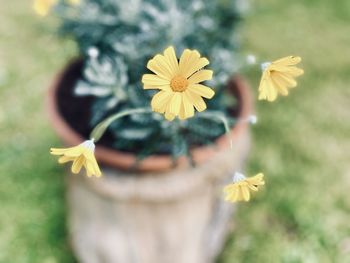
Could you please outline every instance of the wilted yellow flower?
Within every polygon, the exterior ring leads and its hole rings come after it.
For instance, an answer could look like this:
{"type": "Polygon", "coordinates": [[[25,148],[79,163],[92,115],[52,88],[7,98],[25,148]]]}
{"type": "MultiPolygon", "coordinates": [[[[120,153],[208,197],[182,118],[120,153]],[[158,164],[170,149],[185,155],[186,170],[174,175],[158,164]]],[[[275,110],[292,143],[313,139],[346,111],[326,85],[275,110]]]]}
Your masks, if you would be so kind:
{"type": "Polygon", "coordinates": [[[298,77],[305,72],[301,69],[294,66],[301,61],[301,57],[289,56],[284,58],[277,60],[271,63],[266,63],[262,64],[263,72],[259,87],[259,100],[263,100],[274,101],[277,97],[278,93],[285,96],[288,95],[288,88],[294,88],[297,84],[294,78],[298,77]]]}
{"type": "Polygon", "coordinates": [[[101,172],[94,155],[95,145],[93,140],[88,140],[75,147],[67,148],[51,148],[51,155],[62,155],[58,160],[59,163],[66,163],[72,161],[73,163],[71,169],[71,171],[75,174],[79,173],[82,167],[85,167],[88,176],[90,177],[94,175],[98,177],[101,176],[101,172]]]}
{"type": "Polygon", "coordinates": [[[225,197],[225,201],[233,202],[242,201],[249,201],[250,199],[250,190],[254,191],[258,191],[258,186],[264,185],[265,183],[263,179],[264,175],[261,173],[258,174],[253,177],[249,178],[245,177],[243,174],[235,172],[233,179],[233,183],[229,184],[230,185],[225,186],[224,190],[223,190],[226,195],[225,197]]]}
{"type": "Polygon", "coordinates": [[[49,13],[51,9],[58,1],[59,0],[34,0],[33,7],[34,11],[39,15],[41,16],[45,16],[49,13]]]}
{"type": "Polygon", "coordinates": [[[160,90],[153,98],[151,102],[151,106],[154,111],[164,114],[166,119],[171,121],[177,116],[181,119],[185,119],[194,116],[194,108],[200,112],[206,110],[206,104],[202,97],[209,99],[213,97],[215,93],[212,89],[199,83],[208,80],[212,79],[213,72],[210,70],[205,70],[202,68],[209,64],[208,59],[201,57],[199,51],[186,49],[178,62],[175,51],[173,47],[169,47],[164,51],[164,55],[159,54],[149,61],[146,67],[156,74],[147,74],[143,75],[142,82],[144,85],[144,89],[156,89],[160,90]]]}

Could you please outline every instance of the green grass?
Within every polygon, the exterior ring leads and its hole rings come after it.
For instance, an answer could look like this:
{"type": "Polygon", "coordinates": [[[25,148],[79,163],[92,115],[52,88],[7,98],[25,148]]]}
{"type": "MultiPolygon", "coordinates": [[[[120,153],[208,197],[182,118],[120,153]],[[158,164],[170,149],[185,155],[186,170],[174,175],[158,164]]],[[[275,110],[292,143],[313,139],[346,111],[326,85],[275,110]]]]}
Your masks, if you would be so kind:
{"type": "MultiPolygon", "coordinates": [[[[240,205],[235,220],[235,229],[219,261],[223,263],[244,262],[338,262],[349,262],[350,246],[350,199],[347,194],[350,183],[350,112],[349,108],[350,56],[350,4],[348,0],[329,1],[323,0],[296,1],[266,0],[257,0],[243,30],[245,52],[255,54],[263,61],[291,54],[302,55],[305,75],[300,78],[299,85],[288,98],[280,98],[276,103],[258,102],[256,106],[260,122],[253,129],[254,145],[247,171],[250,175],[262,171],[266,174],[266,187],[253,198],[252,202],[240,205]]],[[[47,87],[54,75],[75,53],[75,45],[69,41],[62,41],[52,35],[57,21],[37,18],[31,11],[30,1],[14,0],[2,2],[0,22],[0,204],[0,262],[41,262],[45,263],[64,262],[75,262],[68,245],[65,222],[64,181],[62,177],[62,170],[48,154],[48,147],[59,143],[46,119],[44,107],[44,98],[47,87]]],[[[258,84],[258,74],[254,71],[246,73],[255,89],[258,84]]]]}

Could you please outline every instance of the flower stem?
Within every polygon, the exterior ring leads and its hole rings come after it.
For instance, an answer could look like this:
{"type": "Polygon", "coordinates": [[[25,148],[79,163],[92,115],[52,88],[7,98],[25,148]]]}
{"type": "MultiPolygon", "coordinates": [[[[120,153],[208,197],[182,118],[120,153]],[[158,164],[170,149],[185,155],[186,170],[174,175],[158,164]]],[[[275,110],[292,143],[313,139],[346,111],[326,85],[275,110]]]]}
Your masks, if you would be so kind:
{"type": "Polygon", "coordinates": [[[206,118],[210,120],[214,120],[221,121],[224,127],[225,131],[226,134],[230,144],[230,148],[232,149],[233,147],[233,143],[232,139],[230,135],[230,129],[227,117],[221,112],[217,111],[205,111],[207,112],[202,112],[197,115],[199,117],[206,118]]]}
{"type": "Polygon", "coordinates": [[[90,139],[94,139],[96,143],[103,135],[107,129],[114,121],[123,117],[135,114],[151,113],[153,109],[146,107],[148,108],[139,108],[128,110],[123,111],[115,114],[107,118],[101,122],[96,126],[95,127],[90,134],[90,139]]]}

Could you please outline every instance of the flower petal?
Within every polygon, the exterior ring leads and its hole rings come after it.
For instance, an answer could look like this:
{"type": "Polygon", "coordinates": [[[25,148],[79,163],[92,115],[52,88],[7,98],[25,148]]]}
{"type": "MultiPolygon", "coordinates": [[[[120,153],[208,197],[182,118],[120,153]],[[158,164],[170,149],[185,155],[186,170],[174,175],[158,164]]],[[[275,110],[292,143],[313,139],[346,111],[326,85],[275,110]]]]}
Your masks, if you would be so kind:
{"type": "Polygon", "coordinates": [[[248,184],[249,189],[251,189],[251,190],[256,192],[257,190],[258,192],[258,187],[256,185],[248,184]]]}
{"type": "Polygon", "coordinates": [[[58,159],[58,163],[62,164],[65,163],[72,161],[76,160],[75,159],[75,157],[72,157],[62,156],[58,159]]]}
{"type": "Polygon", "coordinates": [[[191,76],[188,80],[189,80],[189,84],[196,84],[207,80],[211,80],[213,75],[213,71],[211,70],[200,70],[191,76]]]}
{"type": "Polygon", "coordinates": [[[84,148],[84,152],[83,150],[82,155],[86,158],[84,159],[90,160],[94,160],[95,158],[94,152],[91,150],[87,148],[84,148]]]}
{"type": "Polygon", "coordinates": [[[246,180],[249,184],[256,185],[264,185],[265,183],[263,179],[264,175],[263,173],[260,173],[258,174],[253,177],[247,178],[246,180]]]}
{"type": "Polygon", "coordinates": [[[303,74],[304,74],[304,70],[301,69],[297,67],[291,66],[277,66],[273,65],[269,67],[270,71],[276,71],[282,73],[288,74],[292,77],[297,77],[303,74]]]}
{"type": "Polygon", "coordinates": [[[249,186],[241,186],[241,188],[240,186],[241,190],[244,201],[249,201],[250,199],[250,193],[248,187],[249,186]]]}
{"type": "Polygon", "coordinates": [[[86,172],[88,177],[90,177],[94,175],[95,175],[95,170],[93,164],[90,162],[86,162],[85,165],[86,172]]]}
{"type": "Polygon", "coordinates": [[[153,96],[151,103],[151,106],[153,110],[157,112],[164,113],[165,109],[163,108],[167,105],[174,94],[173,92],[165,91],[161,91],[159,92],[153,96]]]}
{"type": "Polygon", "coordinates": [[[294,79],[290,78],[287,76],[283,77],[281,73],[277,74],[278,73],[273,73],[271,77],[275,84],[279,86],[282,86],[288,88],[292,88],[296,86],[296,81],[294,79]]]}
{"type": "Polygon", "coordinates": [[[243,199],[242,194],[242,192],[239,186],[236,186],[234,190],[231,195],[231,201],[234,202],[241,201],[243,199]]]}
{"type": "Polygon", "coordinates": [[[184,108],[184,106],[185,105],[181,104],[179,114],[178,116],[180,120],[182,120],[186,119],[184,108]]]}
{"type": "Polygon", "coordinates": [[[207,65],[209,64],[209,60],[206,58],[198,58],[200,59],[196,62],[192,62],[194,63],[190,64],[185,75],[186,78],[190,77],[192,75],[199,70],[203,68],[207,65]]]}
{"type": "Polygon", "coordinates": [[[142,82],[144,85],[144,89],[155,89],[170,90],[170,81],[162,78],[160,76],[153,74],[144,74],[142,78],[142,82]]]}
{"type": "Polygon", "coordinates": [[[176,116],[179,115],[181,105],[182,101],[182,96],[180,92],[174,92],[173,97],[172,97],[170,102],[169,113],[170,113],[176,116]]]}
{"type": "Polygon", "coordinates": [[[158,54],[153,58],[162,69],[167,71],[167,72],[171,78],[175,76],[177,73],[172,70],[170,63],[166,57],[162,55],[158,54]]]}
{"type": "Polygon", "coordinates": [[[62,155],[66,152],[75,147],[70,147],[72,148],[52,148],[50,149],[50,153],[53,155],[62,155]]]}
{"type": "Polygon", "coordinates": [[[182,75],[186,75],[187,71],[187,69],[189,68],[189,64],[197,55],[197,60],[200,56],[198,52],[198,50],[195,54],[194,52],[196,52],[188,49],[185,49],[182,54],[180,58],[179,65],[179,74],[182,75]]]}
{"type": "Polygon", "coordinates": [[[85,159],[83,155],[80,156],[74,160],[73,165],[72,163],[71,171],[75,174],[79,173],[85,161],[85,159]]]}
{"type": "Polygon", "coordinates": [[[223,188],[223,192],[225,193],[229,193],[233,190],[231,189],[236,185],[233,184],[229,184],[227,185],[223,188]]]}
{"type": "Polygon", "coordinates": [[[176,76],[179,72],[179,65],[178,60],[176,56],[176,53],[173,47],[171,46],[164,51],[164,55],[170,68],[171,68],[172,74],[173,72],[176,76]]]}
{"type": "Polygon", "coordinates": [[[288,95],[288,91],[287,86],[289,85],[285,85],[285,83],[280,81],[281,78],[279,76],[278,78],[276,73],[276,76],[276,77],[271,76],[271,79],[276,89],[277,87],[278,92],[284,96],[287,96],[288,95]]]}
{"type": "Polygon", "coordinates": [[[235,187],[232,192],[230,198],[231,202],[237,202],[239,198],[239,188],[237,187],[235,187]]]}
{"type": "Polygon", "coordinates": [[[289,56],[282,58],[272,62],[272,64],[280,65],[284,66],[295,65],[301,62],[301,57],[297,56],[289,56]]]}
{"type": "Polygon", "coordinates": [[[277,91],[272,82],[269,76],[268,72],[264,72],[259,87],[259,100],[261,100],[265,99],[269,101],[274,101],[277,97],[277,91]]]}
{"type": "Polygon", "coordinates": [[[240,186],[237,186],[237,194],[236,201],[240,201],[244,200],[242,190],[240,186]]]}
{"type": "Polygon", "coordinates": [[[174,74],[171,74],[169,67],[165,61],[163,60],[165,60],[163,56],[158,54],[152,59],[148,62],[147,67],[149,69],[153,72],[158,75],[162,78],[170,81],[172,79],[173,75],[174,74]]]}
{"type": "Polygon", "coordinates": [[[85,150],[85,148],[80,145],[78,145],[78,146],[67,149],[67,150],[64,154],[65,156],[70,157],[79,157],[85,150]]]}
{"type": "Polygon", "coordinates": [[[195,93],[205,98],[211,99],[214,96],[215,92],[210,88],[204,85],[198,84],[192,84],[194,85],[190,85],[188,88],[191,92],[195,93]]]}
{"type": "Polygon", "coordinates": [[[102,174],[100,169],[97,163],[96,159],[95,159],[88,161],[87,167],[90,167],[88,168],[92,173],[92,175],[94,175],[98,177],[100,177],[102,174]]]}
{"type": "Polygon", "coordinates": [[[192,102],[192,103],[199,113],[203,111],[207,108],[206,104],[202,98],[202,97],[194,93],[189,90],[187,90],[185,91],[187,98],[188,96],[189,101],[192,102]]]}
{"type": "Polygon", "coordinates": [[[167,111],[166,110],[164,117],[165,115],[165,118],[169,121],[171,121],[175,119],[175,115],[170,113],[167,111]]]}
{"type": "Polygon", "coordinates": [[[234,202],[238,201],[239,193],[239,189],[237,185],[233,184],[230,184],[224,187],[226,188],[222,189],[226,196],[225,197],[225,201],[234,202]]]}
{"type": "Polygon", "coordinates": [[[225,200],[226,201],[232,202],[236,202],[237,201],[238,193],[238,189],[232,189],[232,191],[226,195],[225,200]]]}
{"type": "Polygon", "coordinates": [[[186,93],[182,93],[182,98],[184,119],[186,119],[194,116],[194,107],[187,95],[186,93]]]}

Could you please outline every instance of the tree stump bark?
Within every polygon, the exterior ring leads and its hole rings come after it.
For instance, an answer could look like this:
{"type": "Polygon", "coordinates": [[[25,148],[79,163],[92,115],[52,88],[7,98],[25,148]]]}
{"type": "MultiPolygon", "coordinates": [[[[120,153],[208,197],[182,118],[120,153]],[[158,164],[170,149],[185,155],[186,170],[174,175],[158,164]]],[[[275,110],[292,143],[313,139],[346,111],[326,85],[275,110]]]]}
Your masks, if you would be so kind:
{"type": "Polygon", "coordinates": [[[234,205],[223,201],[222,194],[222,187],[231,180],[232,172],[240,170],[247,155],[250,141],[248,132],[240,133],[240,138],[236,138],[233,148],[218,152],[210,161],[192,168],[176,169],[162,173],[135,174],[104,168],[102,178],[88,178],[83,175],[68,175],[68,187],[67,198],[69,210],[68,215],[68,225],[73,249],[79,262],[86,263],[208,263],[213,262],[222,249],[229,230],[229,222],[234,210],[234,205]]]}

